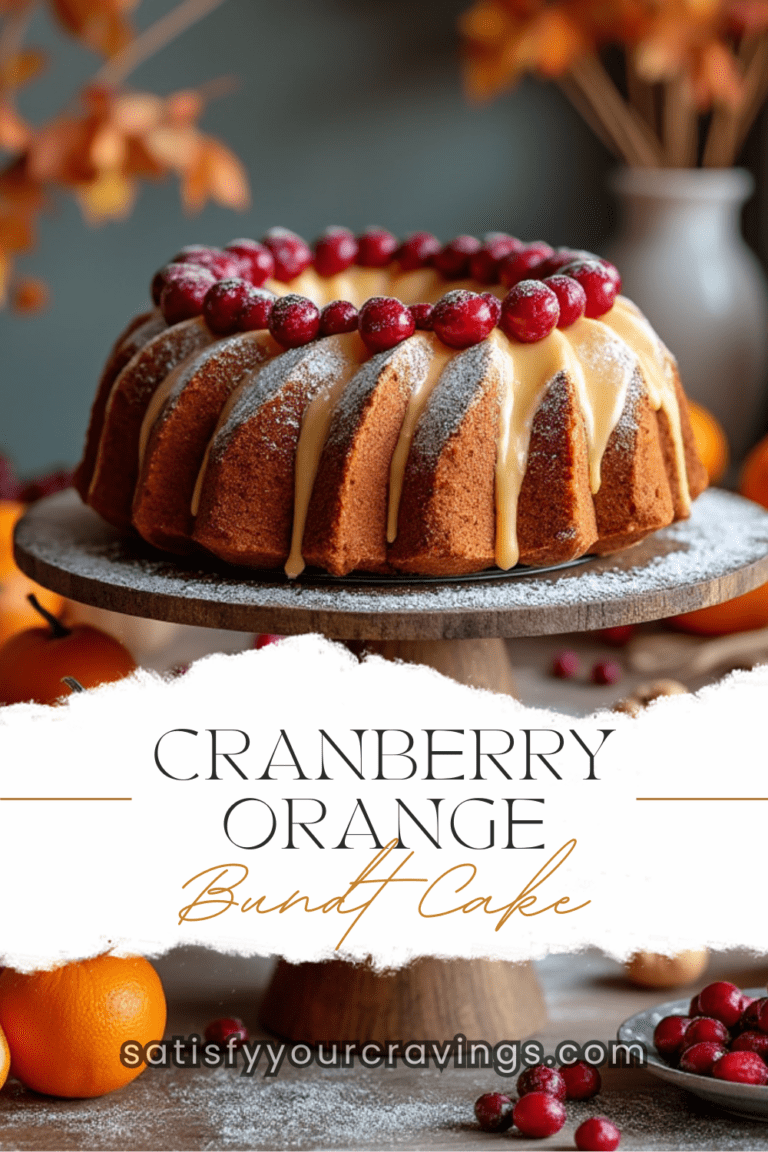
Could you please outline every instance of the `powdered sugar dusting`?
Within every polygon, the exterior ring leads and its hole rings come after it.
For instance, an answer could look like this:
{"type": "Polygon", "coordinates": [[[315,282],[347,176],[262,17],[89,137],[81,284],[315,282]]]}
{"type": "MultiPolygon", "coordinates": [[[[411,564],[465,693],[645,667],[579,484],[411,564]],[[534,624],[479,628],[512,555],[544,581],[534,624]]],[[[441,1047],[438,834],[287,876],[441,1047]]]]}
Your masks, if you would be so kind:
{"type": "Polygon", "coordinates": [[[421,462],[430,467],[438,459],[450,437],[456,433],[471,406],[478,400],[489,383],[488,370],[492,356],[491,345],[485,341],[457,354],[450,360],[430,398],[418,424],[413,442],[412,455],[416,467],[421,462]]]}
{"type": "Polygon", "coordinates": [[[375,387],[383,369],[390,365],[398,371],[404,387],[425,376],[429,365],[430,355],[424,340],[413,336],[390,350],[376,354],[356,373],[344,391],[337,406],[327,442],[332,445],[348,443],[364,403],[375,387]]]}

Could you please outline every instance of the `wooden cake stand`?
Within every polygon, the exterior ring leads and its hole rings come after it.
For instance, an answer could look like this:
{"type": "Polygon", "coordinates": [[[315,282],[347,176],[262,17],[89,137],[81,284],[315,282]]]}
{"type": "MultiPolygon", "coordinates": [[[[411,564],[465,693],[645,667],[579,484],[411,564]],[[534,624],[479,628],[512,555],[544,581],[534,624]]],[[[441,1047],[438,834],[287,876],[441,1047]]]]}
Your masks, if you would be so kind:
{"type": "MultiPolygon", "coordinates": [[[[319,632],[334,640],[363,641],[387,657],[427,664],[465,684],[512,693],[513,681],[503,637],[585,631],[652,620],[722,602],[768,582],[768,513],[753,503],[723,491],[708,490],[694,503],[691,519],[657,533],[617,556],[592,559],[556,570],[485,574],[456,581],[305,576],[291,583],[283,575],[209,565],[202,557],[171,559],[108,526],[70,490],[35,503],[16,527],[15,553],[18,566],[35,581],[73,600],[130,615],[209,627],[282,634],[319,632]]],[[[344,961],[293,965],[280,961],[264,1001],[262,1020],[272,1031],[296,1041],[398,1041],[412,1038],[451,1039],[456,1033],[493,1042],[521,1038],[539,1029],[547,1017],[532,965],[481,961],[421,959],[392,975],[382,975],[344,961]]]]}

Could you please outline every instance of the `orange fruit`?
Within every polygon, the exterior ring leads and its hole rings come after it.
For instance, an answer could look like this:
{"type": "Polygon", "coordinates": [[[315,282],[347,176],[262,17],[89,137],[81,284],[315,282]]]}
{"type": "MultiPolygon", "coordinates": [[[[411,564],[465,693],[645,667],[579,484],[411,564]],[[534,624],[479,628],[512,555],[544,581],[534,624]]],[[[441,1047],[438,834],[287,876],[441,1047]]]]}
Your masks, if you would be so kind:
{"type": "Polygon", "coordinates": [[[115,681],[131,674],[137,667],[128,650],[116,639],[88,625],[77,625],[67,628],[51,615],[49,626],[29,628],[13,635],[0,647],[0,704],[11,704],[29,701],[50,705],[69,693],[62,681],[64,676],[74,677],[84,688],[95,687],[103,683],[115,681]]]}
{"type": "Polygon", "coordinates": [[[9,1047],[5,1035],[0,1028],[0,1088],[5,1082],[9,1073],[11,1060],[9,1047]]]}
{"type": "Polygon", "coordinates": [[[720,604],[674,617],[669,621],[676,627],[683,631],[703,635],[715,636],[756,629],[768,626],[768,583],[746,594],[720,604]]]}
{"type": "Polygon", "coordinates": [[[729,446],[724,430],[719,422],[709,410],[689,400],[689,413],[692,430],[697,450],[708,476],[710,483],[716,483],[725,473],[729,460],[729,446]]]}
{"type": "Polygon", "coordinates": [[[121,1045],[128,1040],[145,1044],[162,1039],[166,1018],[166,1002],[160,978],[150,963],[141,957],[118,958],[107,954],[50,970],[22,973],[6,968],[0,976],[0,1023],[10,1048],[14,1075],[33,1091],[61,1097],[97,1097],[122,1087],[139,1075],[145,1065],[127,1068],[120,1061],[121,1045]]]}
{"type": "Polygon", "coordinates": [[[765,436],[749,453],[744,464],[740,479],[739,490],[742,495],[768,508],[768,436],[765,436]]]}
{"type": "Polygon", "coordinates": [[[18,572],[13,559],[12,543],[13,531],[16,522],[21,516],[25,510],[25,506],[17,501],[0,500],[0,582],[13,572],[18,572]]]}
{"type": "Polygon", "coordinates": [[[39,614],[27,600],[30,593],[34,593],[43,607],[54,615],[62,610],[64,603],[62,597],[37,585],[17,569],[5,578],[0,577],[0,645],[13,635],[41,623],[39,614]]]}

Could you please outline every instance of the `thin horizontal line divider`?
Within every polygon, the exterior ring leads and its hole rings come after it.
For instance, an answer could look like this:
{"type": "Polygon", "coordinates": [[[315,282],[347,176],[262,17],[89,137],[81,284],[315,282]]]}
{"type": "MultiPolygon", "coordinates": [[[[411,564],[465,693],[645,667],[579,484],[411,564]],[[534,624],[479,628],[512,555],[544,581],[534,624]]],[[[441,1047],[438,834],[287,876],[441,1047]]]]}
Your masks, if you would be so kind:
{"type": "Polygon", "coordinates": [[[56,797],[34,796],[32,797],[0,797],[0,801],[105,801],[132,801],[132,797],[84,797],[72,796],[56,797]]]}
{"type": "Polygon", "coordinates": [[[697,797],[693,796],[685,797],[662,797],[636,797],[636,801],[715,801],[719,802],[724,801],[768,801],[768,796],[709,796],[697,797]]]}

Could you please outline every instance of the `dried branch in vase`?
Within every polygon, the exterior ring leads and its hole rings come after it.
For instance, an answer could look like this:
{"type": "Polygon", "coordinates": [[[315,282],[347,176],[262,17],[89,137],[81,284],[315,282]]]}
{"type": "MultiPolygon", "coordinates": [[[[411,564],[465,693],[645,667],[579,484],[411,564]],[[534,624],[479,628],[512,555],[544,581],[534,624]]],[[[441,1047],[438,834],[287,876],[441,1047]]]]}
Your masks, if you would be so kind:
{"type": "Polygon", "coordinates": [[[488,99],[516,83],[526,72],[557,80],[584,119],[609,148],[631,166],[646,167],[731,166],[735,161],[746,136],[768,94],[768,2],[761,0],[671,0],[637,0],[629,6],[624,0],[477,0],[461,17],[467,92],[476,99],[488,99]],[[601,63],[601,52],[607,47],[622,48],[626,75],[619,87],[601,63]]]}
{"type": "Polygon", "coordinates": [[[125,218],[132,210],[141,182],[173,175],[179,179],[183,207],[190,213],[200,211],[210,199],[231,209],[245,209],[250,201],[247,177],[241,162],[222,142],[202,132],[197,124],[209,100],[232,89],[234,82],[226,78],[163,97],[125,89],[125,82],[134,69],[193,24],[219,6],[224,0],[185,0],[137,36],[130,19],[140,0],[0,0],[0,150],[8,154],[0,173],[0,307],[8,301],[20,312],[38,311],[47,301],[47,287],[39,280],[18,276],[15,265],[18,257],[34,248],[38,218],[58,191],[75,196],[89,225],[125,218]],[[16,102],[18,90],[38,76],[46,66],[45,54],[24,45],[31,14],[45,1],[61,29],[106,58],[99,70],[59,115],[43,125],[30,125],[19,113],[16,102]]]}

